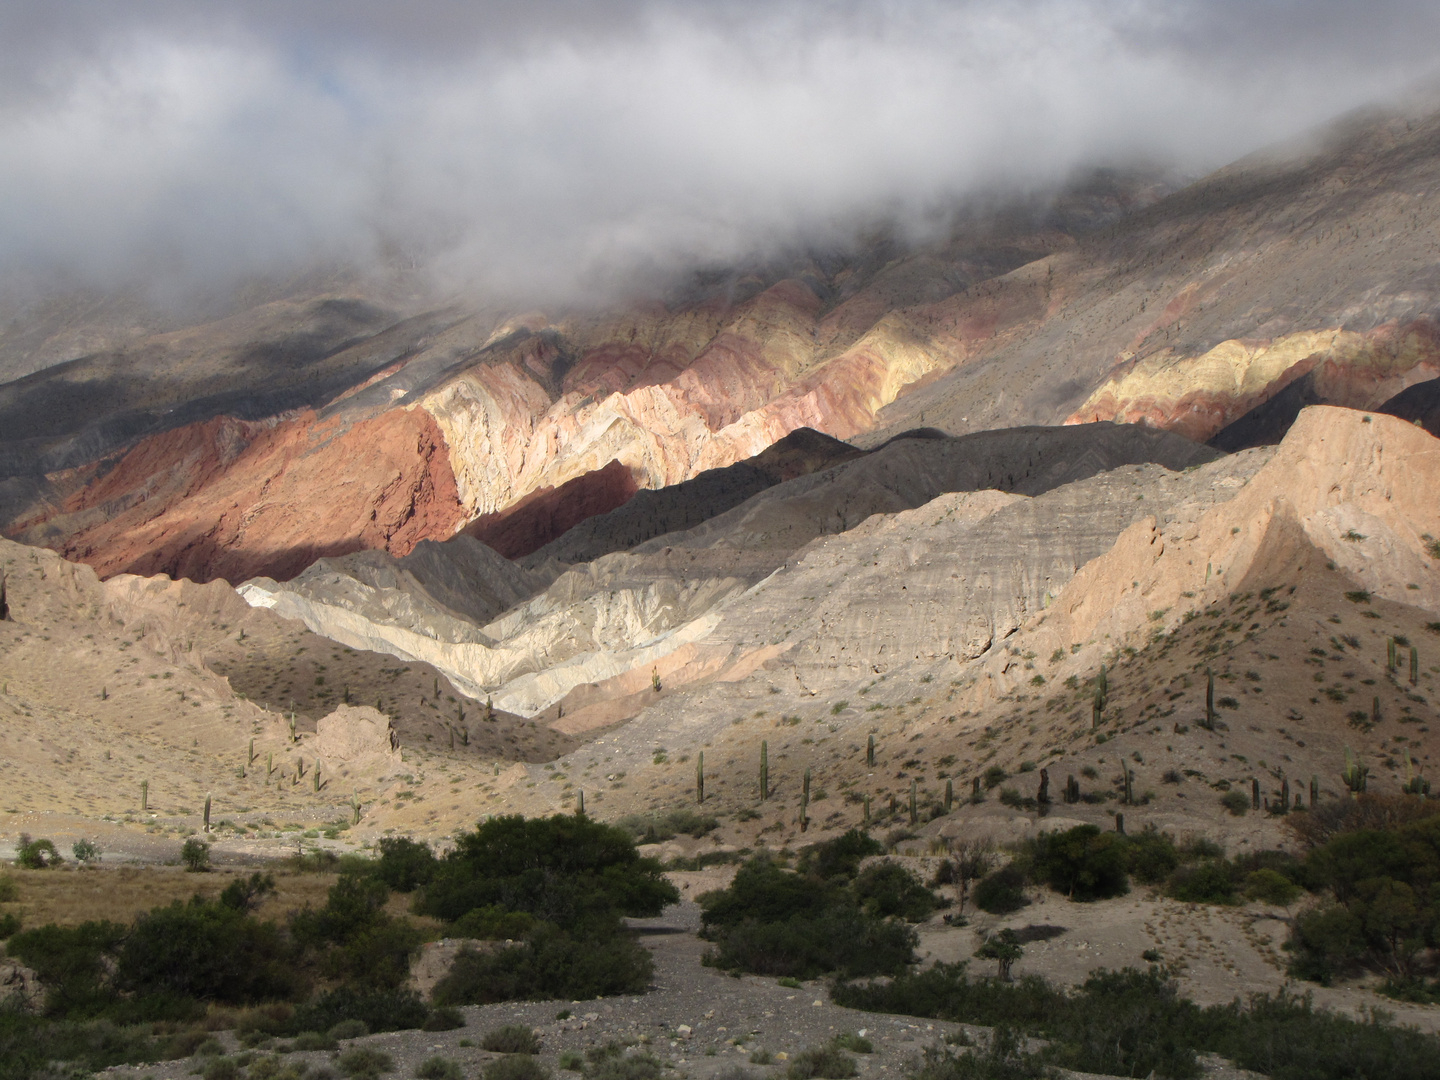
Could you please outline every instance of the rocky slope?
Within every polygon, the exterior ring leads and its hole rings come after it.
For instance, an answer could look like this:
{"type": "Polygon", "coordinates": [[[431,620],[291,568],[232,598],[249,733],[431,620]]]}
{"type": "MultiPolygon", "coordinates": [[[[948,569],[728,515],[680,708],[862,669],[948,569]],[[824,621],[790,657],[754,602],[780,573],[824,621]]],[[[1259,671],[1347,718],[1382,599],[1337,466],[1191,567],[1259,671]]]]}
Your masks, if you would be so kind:
{"type": "MultiPolygon", "coordinates": [[[[879,450],[769,486],[727,511],[716,487],[732,489],[737,477],[708,474],[587,522],[573,542],[568,536],[537,552],[534,558],[613,551],[564,572],[544,590],[482,628],[417,620],[408,614],[422,600],[399,579],[382,589],[369,586],[362,604],[347,599],[368,588],[356,580],[343,585],[329,576],[340,564],[325,563],[323,589],[318,567],[286,585],[260,578],[241,586],[243,595],[340,642],[435,664],[475,697],[493,695],[496,705],[530,717],[549,709],[571,713],[563,731],[624,718],[612,703],[597,708],[597,683],[613,684],[621,698],[649,686],[653,675],[686,682],[711,669],[695,660],[696,651],[731,607],[818,536],[845,532],[871,517],[920,507],[944,492],[990,489],[1040,493],[1129,462],[1158,462],[1176,470],[1212,460],[1216,453],[1174,435],[1127,426],[1097,425],[1080,428],[1028,429],[977,434],[959,439],[924,437],[897,439],[879,450]],[[658,526],[691,521],[694,527],[653,537],[623,553],[612,550],[658,526]],[[588,720],[565,698],[579,689],[588,720]]],[[[1088,540],[1056,559],[1056,573],[1065,576],[1106,545],[1134,513],[1129,491],[1117,518],[1097,527],[1100,546],[1080,557],[1088,540]]],[[[770,462],[790,460],[790,446],[770,462]]],[[[742,492],[749,472],[738,477],[742,492]]]]}
{"type": "MultiPolygon", "coordinates": [[[[461,301],[431,308],[395,290],[373,301],[358,286],[260,305],[228,318],[147,337],[0,385],[0,517],[8,534],[91,562],[104,573],[168,571],[198,578],[291,577],[316,557],[376,548],[401,557],[422,539],[446,540],[464,526],[511,557],[534,551],[587,517],[615,510],[639,491],[657,490],[754,456],[801,426],[870,448],[917,426],[956,434],[998,427],[1116,419],[1162,427],[1204,442],[1301,381],[1294,400],[1371,408],[1440,373],[1437,183],[1440,179],[1440,113],[1423,101],[1404,110],[1351,116],[1310,140],[1246,159],[1169,195],[1134,177],[1114,177],[1087,213],[1066,212],[1062,202],[957,218],[951,236],[914,248],[886,241],[842,255],[805,256],[675,289],[663,300],[606,312],[498,313],[461,301]]],[[[1221,438],[1224,447],[1279,437],[1284,417],[1221,438]]]]}

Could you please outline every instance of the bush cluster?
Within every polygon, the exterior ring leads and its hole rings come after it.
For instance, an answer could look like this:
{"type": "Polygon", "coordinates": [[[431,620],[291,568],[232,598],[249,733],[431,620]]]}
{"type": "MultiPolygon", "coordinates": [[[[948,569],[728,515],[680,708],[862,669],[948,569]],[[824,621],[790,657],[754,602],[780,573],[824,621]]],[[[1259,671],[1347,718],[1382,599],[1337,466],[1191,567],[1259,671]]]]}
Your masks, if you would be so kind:
{"type": "Polygon", "coordinates": [[[808,979],[831,971],[854,977],[900,972],[912,961],[916,935],[905,922],[925,919],[938,904],[937,898],[911,873],[895,862],[875,862],[861,870],[861,861],[882,851],[880,844],[858,829],[805,851],[796,871],[787,870],[764,854],[742,864],[729,888],[701,896],[703,935],[714,943],[704,962],[724,969],[808,979]]]}
{"type": "Polygon", "coordinates": [[[455,848],[435,864],[416,900],[416,910],[448,921],[454,935],[513,940],[516,944],[493,950],[463,950],[434,992],[436,1002],[453,1005],[516,999],[581,998],[645,991],[653,972],[653,959],[622,926],[621,916],[655,916],[679,894],[665,879],[658,860],[640,857],[628,832],[581,816],[558,815],[547,819],[494,818],[458,838],[455,848]]]}
{"type": "Polygon", "coordinates": [[[1161,1075],[1182,1080],[1200,1075],[1196,1052],[1214,1052],[1275,1080],[1339,1080],[1363,1075],[1412,1080],[1431,1077],[1440,1039],[1379,1021],[1360,1023],[1315,1007],[1309,997],[1283,992],[1203,1008],[1182,997],[1160,970],[1099,972],[1069,993],[1031,975],[1012,983],[969,979],[964,964],[939,964],[922,972],[902,975],[885,984],[840,984],[831,994],[842,1006],[993,1026],[998,1030],[988,1052],[970,1056],[937,1051],[926,1057],[921,1080],[964,1080],[1041,1075],[1045,1065],[1114,1076],[1161,1075]],[[1048,1039],[1048,1046],[1032,1055],[1023,1054],[1007,1028],[1048,1039]]]}
{"type": "Polygon", "coordinates": [[[1323,894],[1323,899],[1297,916],[1288,946],[1292,953],[1291,974],[1323,983],[1368,969],[1384,973],[1395,996],[1423,1000],[1438,996],[1440,985],[1423,983],[1424,972],[1435,967],[1436,949],[1440,944],[1440,816],[1431,815],[1385,828],[1363,828],[1335,832],[1308,852],[1299,876],[1301,883],[1323,894]]]}
{"type": "Polygon", "coordinates": [[[1257,852],[1228,861],[1219,847],[1201,840],[1179,848],[1170,837],[1152,828],[1133,835],[1105,832],[1092,825],[1081,825],[1062,832],[1043,833],[1019,846],[1013,861],[983,877],[973,893],[978,907],[993,914],[1007,914],[1024,906],[1026,885],[1045,885],[1079,903],[1125,895],[1133,882],[1163,886],[1167,894],[1190,903],[1231,904],[1246,898],[1287,905],[1298,895],[1305,878],[1303,867],[1292,857],[1277,851],[1257,852]]]}
{"type": "Polygon", "coordinates": [[[241,1038],[298,1037],[314,1042],[402,1028],[449,1029],[464,1023],[452,1005],[517,997],[584,997],[645,990],[652,972],[651,958],[621,926],[621,915],[653,915],[679,897],[654,860],[640,859],[630,835],[579,816],[544,819],[497,818],[460,837],[455,850],[441,860],[425,845],[402,839],[382,839],[377,859],[330,859],[326,867],[340,871],[323,907],[296,912],[286,921],[261,920],[255,911],[274,886],[273,878],[258,873],[232,881],[216,899],[196,898],[153,909],[127,924],[96,920],[76,926],[5,927],[8,953],[36,971],[46,992],[39,1015],[0,1006],[0,1080],[29,1076],[57,1058],[91,1069],[189,1055],[204,1037],[179,1045],[173,1032],[160,1036],[160,1026],[191,1024],[204,1015],[209,1003],[252,1007],[241,1017],[241,1038]],[[413,906],[475,936],[514,938],[520,943],[497,951],[463,953],[430,1007],[404,985],[424,933],[413,923],[385,911],[392,889],[416,893],[413,906]]]}

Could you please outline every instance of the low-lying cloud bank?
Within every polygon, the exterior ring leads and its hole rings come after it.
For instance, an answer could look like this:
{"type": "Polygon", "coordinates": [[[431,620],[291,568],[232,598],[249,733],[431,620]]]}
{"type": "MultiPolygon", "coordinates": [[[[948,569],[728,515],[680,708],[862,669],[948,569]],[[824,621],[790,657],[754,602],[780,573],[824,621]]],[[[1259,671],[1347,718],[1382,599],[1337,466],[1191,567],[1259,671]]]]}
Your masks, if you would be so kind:
{"type": "Polygon", "coordinates": [[[219,286],[242,275],[288,273],[321,260],[427,266],[441,282],[513,300],[571,299],[622,288],[639,275],[752,257],[785,244],[828,242],[884,215],[920,227],[938,208],[979,190],[1045,187],[1081,166],[1146,158],[1202,170],[1431,76],[1440,10],[1432,1],[1113,0],[786,2],[411,3],[302,4],[240,1],[217,13],[182,2],[13,4],[0,22],[0,279],[53,275],[88,285],[219,286]]]}

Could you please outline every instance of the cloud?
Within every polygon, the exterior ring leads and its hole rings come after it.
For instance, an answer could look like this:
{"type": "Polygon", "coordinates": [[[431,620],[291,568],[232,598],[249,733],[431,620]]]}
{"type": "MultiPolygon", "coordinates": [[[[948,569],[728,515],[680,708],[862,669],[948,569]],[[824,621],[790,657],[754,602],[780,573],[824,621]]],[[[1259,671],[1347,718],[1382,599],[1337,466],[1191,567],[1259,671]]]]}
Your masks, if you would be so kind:
{"type": "Polygon", "coordinates": [[[1440,13],[1434,3],[1222,0],[893,0],[878,2],[431,3],[230,3],[218,19],[213,5],[53,1],[0,13],[0,276],[57,275],[82,283],[180,286],[294,271],[317,262],[416,261],[449,284],[512,300],[543,301],[623,288],[637,276],[757,256],[782,245],[833,241],[879,216],[912,218],[981,190],[1045,187],[1082,165],[1160,158],[1193,170],[1209,168],[1429,76],[1440,13]]]}

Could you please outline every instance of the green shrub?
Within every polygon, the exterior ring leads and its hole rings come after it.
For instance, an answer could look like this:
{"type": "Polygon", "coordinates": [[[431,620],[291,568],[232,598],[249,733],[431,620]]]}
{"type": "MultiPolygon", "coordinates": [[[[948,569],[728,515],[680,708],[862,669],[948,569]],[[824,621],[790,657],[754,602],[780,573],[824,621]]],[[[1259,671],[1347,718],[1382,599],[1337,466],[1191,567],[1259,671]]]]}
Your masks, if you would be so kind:
{"type": "Polygon", "coordinates": [[[540,1040],[533,1030],[525,1025],[511,1024],[491,1030],[482,1037],[480,1046],[487,1051],[510,1054],[538,1054],[540,1050],[540,1040]]]}
{"type": "Polygon", "coordinates": [[[586,1080],[659,1080],[662,1067],[660,1060],[647,1053],[625,1054],[617,1052],[598,1055],[591,1065],[585,1072],[586,1080]]]}
{"type": "Polygon", "coordinates": [[[836,878],[854,879],[864,858],[884,853],[884,846],[867,833],[857,828],[852,828],[845,833],[828,841],[812,845],[802,852],[799,864],[801,870],[827,881],[836,878]]]}
{"type": "Polygon", "coordinates": [[[458,1062],[438,1056],[431,1056],[423,1061],[416,1069],[414,1075],[421,1080],[464,1080],[464,1071],[458,1062]]]}
{"type": "Polygon", "coordinates": [[[98,845],[89,839],[81,838],[72,844],[72,856],[83,865],[87,865],[93,861],[99,861],[102,853],[98,845]]]}
{"type": "Polygon", "coordinates": [[[1041,833],[1031,845],[1032,873],[1053,889],[1076,901],[1089,901],[1123,895],[1129,891],[1127,868],[1129,853],[1126,839],[1114,832],[1103,832],[1096,826],[1086,824],[1058,833],[1041,833]]]}
{"type": "Polygon", "coordinates": [[[340,1072],[354,1080],[377,1077],[383,1073],[393,1071],[394,1061],[390,1054],[371,1047],[352,1047],[339,1054],[335,1061],[336,1066],[340,1072]]]}
{"type": "MultiPolygon", "coordinates": [[[[1275,1080],[1350,1080],[1355,1077],[1384,1076],[1389,1080],[1420,1080],[1432,1077],[1440,1040],[1412,1029],[1395,1027],[1378,1019],[1361,1023],[1315,1008],[1310,998],[1292,994],[1254,995],[1245,1001],[1202,1008],[1178,996],[1173,985],[1155,971],[1099,972],[1068,994],[1031,975],[1012,984],[969,980],[962,965],[938,964],[926,971],[901,975],[885,985],[843,984],[834,988],[833,1001],[842,1006],[993,1026],[1010,1026],[1050,1041],[1039,1062],[1107,1076],[1197,1076],[1196,1052],[1213,1052],[1275,1080]]],[[[947,1063],[940,1062],[934,1080],[1036,1074],[943,1071],[947,1063]]]]}
{"type": "Polygon", "coordinates": [[[1220,799],[1221,805],[1231,814],[1235,816],[1244,816],[1251,807],[1251,797],[1242,792],[1235,789],[1224,794],[1220,799]]]}
{"type": "Polygon", "coordinates": [[[1025,877],[1022,871],[1012,863],[996,870],[982,878],[974,889],[974,901],[978,907],[991,914],[1005,914],[1021,909],[1027,902],[1024,893],[1025,877]]]}
{"type": "Polygon", "coordinates": [[[1250,872],[1244,879],[1244,894],[1249,899],[1281,906],[1285,906],[1293,902],[1301,893],[1302,889],[1287,877],[1273,869],[1262,868],[1250,872]]]}
{"type": "Polygon", "coordinates": [[[787,1080],[843,1080],[858,1075],[856,1060],[831,1045],[810,1048],[800,1052],[792,1058],[786,1072],[787,1080]]]}
{"type": "Polygon", "coordinates": [[[20,917],[12,912],[0,915],[0,940],[5,940],[11,937],[21,929],[22,923],[20,917]]]}
{"type": "Polygon", "coordinates": [[[868,1054],[873,1053],[873,1044],[869,1039],[854,1032],[844,1032],[837,1035],[832,1041],[834,1046],[839,1049],[855,1053],[868,1054]]]}
{"type": "Polygon", "coordinates": [[[190,837],[183,843],[181,851],[181,860],[189,872],[205,872],[209,870],[210,854],[210,846],[203,841],[196,837],[190,837]]]}
{"type": "Polygon", "coordinates": [[[537,921],[530,913],[508,911],[497,905],[470,910],[450,926],[450,934],[455,937],[470,938],[485,940],[513,940],[523,938],[534,929],[537,921]]]}
{"type": "Polygon", "coordinates": [[[854,882],[853,890],[856,897],[867,912],[887,917],[898,916],[909,922],[919,922],[929,917],[938,905],[938,898],[910,871],[898,863],[889,860],[872,864],[859,873],[854,882]]]}
{"type": "Polygon", "coordinates": [[[1176,899],[1186,902],[1225,905],[1236,903],[1235,882],[1231,867],[1222,859],[1211,859],[1197,865],[1182,867],[1171,878],[1168,887],[1169,894],[1176,899]]]}
{"type": "Polygon", "coordinates": [[[63,862],[53,842],[47,838],[32,839],[26,834],[21,833],[17,844],[15,864],[23,868],[32,869],[52,868],[63,862]]]}
{"type": "Polygon", "coordinates": [[[340,986],[296,1008],[285,1026],[290,1031],[325,1030],[338,1039],[354,1038],[368,1033],[421,1028],[428,1017],[429,1009],[414,991],[402,989],[378,989],[350,986],[340,986]]]}
{"type": "Polygon", "coordinates": [[[378,989],[396,989],[408,978],[411,960],[424,938],[420,930],[407,920],[393,918],[382,910],[389,894],[387,885],[377,878],[343,874],[329,891],[326,906],[318,911],[306,908],[291,918],[291,933],[297,943],[317,952],[323,972],[332,978],[378,989]]]}
{"type": "Polygon", "coordinates": [[[77,926],[61,927],[51,924],[16,933],[7,941],[6,952],[36,972],[45,989],[44,1005],[47,1015],[84,1017],[100,1015],[110,1003],[111,995],[108,984],[108,969],[127,932],[120,924],[103,921],[90,921],[77,926]]]}
{"type": "Polygon", "coordinates": [[[233,1059],[226,1057],[218,1057],[207,1063],[201,1073],[203,1080],[240,1080],[242,1074],[239,1065],[233,1059]]]}
{"type": "Polygon", "coordinates": [[[1130,875],[1143,884],[1157,884],[1168,878],[1179,865],[1180,855],[1171,837],[1160,832],[1152,826],[1148,826],[1140,832],[1126,837],[1126,867],[1130,875]]]}
{"type": "Polygon", "coordinates": [[[347,1040],[365,1036],[370,1033],[369,1025],[365,1021],[354,1018],[349,1018],[338,1022],[331,1027],[327,1033],[329,1037],[338,1040],[347,1040]]]}
{"type": "Polygon", "coordinates": [[[0,875],[0,903],[15,901],[18,897],[19,890],[14,877],[8,874],[0,875]]]}
{"type": "Polygon", "coordinates": [[[516,999],[581,999],[618,994],[637,994],[646,991],[653,973],[653,960],[648,951],[620,928],[618,922],[603,933],[592,927],[588,937],[576,937],[548,924],[540,924],[523,944],[486,952],[462,948],[445,977],[434,988],[433,999],[440,1005],[483,1004],[516,999]]]}
{"type": "Polygon", "coordinates": [[[533,1058],[527,1055],[508,1055],[493,1061],[486,1065],[481,1074],[482,1080],[552,1080],[549,1071],[533,1058]]]}
{"type": "Polygon", "coordinates": [[[234,1003],[246,1003],[268,998],[293,997],[300,987],[290,959],[287,945],[276,924],[256,920],[232,908],[196,897],[186,904],[177,901],[137,917],[116,957],[114,986],[141,996],[163,994],[234,1003]]]}
{"type": "Polygon", "coordinates": [[[851,978],[900,972],[912,961],[917,938],[915,932],[903,923],[871,916],[854,905],[840,903],[816,915],[798,914],[779,922],[762,922],[754,918],[720,928],[712,934],[717,946],[705,955],[704,962],[723,969],[808,979],[834,971],[851,978]]]}
{"type": "Polygon", "coordinates": [[[584,1069],[585,1059],[577,1050],[561,1051],[558,1061],[559,1068],[566,1071],[580,1072],[584,1069]]]}
{"type": "Polygon", "coordinates": [[[379,856],[375,863],[374,874],[392,890],[408,893],[426,884],[433,878],[438,862],[428,844],[401,837],[386,837],[378,841],[379,856]]]}
{"type": "Polygon", "coordinates": [[[719,822],[716,817],[681,808],[658,814],[632,814],[621,818],[614,824],[627,833],[639,843],[650,844],[673,839],[676,835],[685,834],[697,839],[718,828],[719,822]]]}
{"type": "Polygon", "coordinates": [[[455,848],[440,861],[432,881],[426,886],[419,911],[453,922],[475,908],[498,906],[509,911],[522,911],[569,931],[595,919],[608,920],[618,915],[652,916],[679,899],[678,891],[665,878],[657,860],[640,857],[630,836],[621,830],[578,815],[559,815],[542,819],[526,819],[517,815],[489,819],[472,832],[458,837],[455,848]]]}

